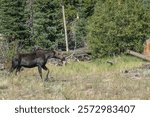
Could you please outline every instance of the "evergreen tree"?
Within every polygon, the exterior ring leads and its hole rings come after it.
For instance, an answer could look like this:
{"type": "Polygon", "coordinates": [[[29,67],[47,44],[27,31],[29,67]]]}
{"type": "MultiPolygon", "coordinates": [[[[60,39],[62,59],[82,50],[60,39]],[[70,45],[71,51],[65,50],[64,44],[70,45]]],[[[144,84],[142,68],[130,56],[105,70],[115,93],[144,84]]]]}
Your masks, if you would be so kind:
{"type": "MultiPolygon", "coordinates": [[[[22,45],[27,49],[33,46],[34,45],[38,45],[45,48],[55,48],[64,49],[65,47],[65,43],[63,26],[63,22],[61,4],[61,0],[50,0],[52,1],[46,0],[1,0],[0,3],[0,33],[1,33],[6,36],[9,41],[12,42],[17,39],[20,43],[22,45]]],[[[72,50],[75,47],[83,47],[86,39],[86,30],[85,28],[87,19],[92,15],[94,10],[94,6],[97,0],[64,0],[65,6],[65,10],[67,25],[69,41],[69,46],[72,50]]]]}
{"type": "Polygon", "coordinates": [[[89,45],[93,51],[94,56],[97,57],[119,54],[125,51],[127,48],[130,49],[141,52],[143,49],[143,44],[146,39],[150,36],[150,11],[144,5],[142,0],[133,0],[135,1],[127,0],[107,0],[103,1],[99,1],[96,6],[95,9],[94,14],[89,21],[87,28],[88,28],[88,39],[89,45]]]}
{"type": "Polygon", "coordinates": [[[35,44],[46,48],[52,47],[55,48],[59,45],[57,44],[62,41],[63,34],[62,33],[63,26],[62,19],[61,9],[60,2],[57,0],[37,0],[34,2],[33,13],[34,11],[33,22],[34,34],[34,38],[33,40],[35,44]]]}
{"type": "Polygon", "coordinates": [[[148,7],[146,8],[150,9],[150,0],[143,0],[145,7],[148,7]]]}
{"type": "Polygon", "coordinates": [[[1,21],[0,19],[1,26],[0,29],[0,33],[6,36],[9,40],[10,41],[17,40],[15,39],[19,40],[23,40],[27,38],[28,38],[29,34],[28,32],[28,28],[26,24],[26,20],[24,16],[25,16],[25,10],[26,0],[1,0],[0,3],[0,15],[1,13],[0,17],[1,21]]]}
{"type": "Polygon", "coordinates": [[[93,14],[94,8],[95,3],[99,0],[64,0],[65,4],[66,17],[67,23],[68,34],[69,40],[68,38],[69,42],[69,45],[70,49],[79,48],[85,46],[86,40],[86,28],[85,28],[88,17],[89,17],[93,14]]]}

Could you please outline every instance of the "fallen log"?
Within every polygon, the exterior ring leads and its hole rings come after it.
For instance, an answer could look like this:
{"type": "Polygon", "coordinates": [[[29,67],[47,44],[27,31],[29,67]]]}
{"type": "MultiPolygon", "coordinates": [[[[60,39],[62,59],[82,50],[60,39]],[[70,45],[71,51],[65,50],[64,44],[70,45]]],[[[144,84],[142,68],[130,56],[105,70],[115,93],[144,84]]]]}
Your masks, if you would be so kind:
{"type": "Polygon", "coordinates": [[[142,54],[135,52],[131,50],[127,50],[126,53],[134,56],[146,61],[149,61],[150,63],[150,57],[148,57],[142,54]]]}
{"type": "Polygon", "coordinates": [[[67,59],[74,59],[78,61],[87,61],[91,60],[91,51],[87,48],[81,48],[79,49],[71,50],[68,52],[62,52],[64,56],[65,55],[67,59]]]}
{"type": "Polygon", "coordinates": [[[87,48],[78,48],[80,49],[70,50],[67,52],[66,51],[62,52],[63,54],[68,55],[73,54],[71,53],[80,54],[86,54],[84,53],[89,54],[91,54],[91,50],[90,50],[87,48]]]}

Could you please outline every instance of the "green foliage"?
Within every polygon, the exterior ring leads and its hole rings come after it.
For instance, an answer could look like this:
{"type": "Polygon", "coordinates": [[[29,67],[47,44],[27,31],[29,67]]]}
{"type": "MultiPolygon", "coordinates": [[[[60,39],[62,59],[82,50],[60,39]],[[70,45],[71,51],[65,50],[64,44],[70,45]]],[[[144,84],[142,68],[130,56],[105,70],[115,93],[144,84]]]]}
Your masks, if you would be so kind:
{"type": "MultiPolygon", "coordinates": [[[[63,23],[62,13],[61,0],[35,0],[37,1],[31,0],[1,0],[0,3],[0,24],[1,22],[0,29],[0,33],[4,34],[10,41],[10,42],[13,41],[18,40],[20,46],[27,50],[31,48],[32,48],[32,46],[36,45],[40,46],[44,48],[56,48],[63,49],[65,46],[63,23]]],[[[85,28],[86,22],[86,18],[91,15],[92,15],[94,7],[95,1],[89,0],[82,1],[78,0],[64,0],[65,10],[66,19],[69,44],[70,49],[73,49],[76,45],[77,49],[79,47],[83,47],[85,42],[86,32],[85,28]],[[77,19],[77,13],[79,17],[79,19],[77,19]]]]}
{"type": "Polygon", "coordinates": [[[79,12],[81,11],[79,7],[80,7],[80,1],[78,0],[70,0],[72,1],[68,0],[64,0],[65,12],[66,19],[67,25],[67,31],[68,35],[69,47],[71,49],[73,49],[79,46],[82,46],[81,42],[82,44],[81,40],[80,40],[78,35],[80,35],[81,37],[82,32],[78,33],[77,30],[78,32],[79,25],[78,25],[80,21],[81,20],[76,18],[79,17],[80,19],[80,15],[79,12]]]}
{"type": "Polygon", "coordinates": [[[67,25],[69,45],[70,49],[73,49],[75,47],[77,48],[84,47],[86,42],[86,36],[87,32],[85,26],[86,28],[87,19],[92,15],[94,10],[94,7],[95,3],[99,0],[64,0],[65,5],[65,9],[67,25]]]}
{"type": "Polygon", "coordinates": [[[143,0],[145,7],[148,7],[146,8],[150,9],[150,0],[143,0]]]}
{"type": "MultiPolygon", "coordinates": [[[[93,54],[95,57],[108,56],[119,54],[125,51],[127,48],[130,49],[141,52],[143,49],[143,44],[146,39],[150,37],[150,4],[148,0],[133,0],[135,1],[127,0],[79,0],[64,0],[65,12],[66,17],[67,27],[69,46],[70,49],[78,48],[82,47],[86,45],[86,36],[87,38],[89,47],[93,50],[93,54]]],[[[40,46],[44,48],[50,48],[61,49],[65,48],[65,43],[64,34],[62,13],[61,0],[35,0],[0,0],[0,33],[6,36],[10,43],[18,39],[19,44],[23,45],[24,49],[29,49],[36,45],[40,46]]]]}
{"type": "MultiPolygon", "coordinates": [[[[18,46],[23,48],[21,49],[29,50],[35,45],[42,46],[40,47],[46,48],[50,48],[61,49],[65,48],[64,30],[63,26],[62,9],[61,4],[62,0],[21,0],[23,1],[17,0],[1,0],[0,3],[0,33],[6,36],[9,41],[10,42],[14,42],[12,41],[18,40],[19,45],[18,46]]],[[[93,14],[95,3],[99,0],[63,0],[64,2],[65,9],[65,13],[67,25],[68,40],[69,46],[70,49],[82,47],[85,45],[86,35],[86,29],[85,29],[87,18],[93,14]]]]}
{"type": "Polygon", "coordinates": [[[88,17],[93,15],[94,11],[95,4],[100,0],[82,0],[82,2],[80,2],[80,4],[82,12],[81,13],[84,18],[88,18],[88,17]]]}
{"type": "Polygon", "coordinates": [[[95,57],[110,56],[115,54],[119,54],[123,52],[128,48],[139,52],[143,50],[143,44],[146,38],[147,39],[150,35],[150,13],[149,9],[146,8],[141,0],[133,0],[135,1],[127,0],[107,0],[103,1],[99,1],[96,6],[95,9],[94,14],[90,19],[87,26],[88,32],[88,39],[89,45],[92,50],[95,57]]]}
{"type": "Polygon", "coordinates": [[[28,30],[26,23],[25,14],[24,7],[25,9],[26,0],[1,0],[0,3],[0,21],[1,25],[0,29],[0,33],[3,34],[8,37],[9,40],[10,38],[10,41],[17,39],[24,39],[28,37],[29,35],[27,30],[28,30]]]}
{"type": "Polygon", "coordinates": [[[34,14],[33,23],[34,32],[34,36],[33,40],[35,44],[45,48],[54,47],[52,48],[57,47],[58,43],[59,42],[61,41],[63,36],[62,31],[63,27],[61,11],[61,7],[58,1],[59,0],[50,0],[52,1],[46,0],[36,0],[36,3],[35,1],[33,9],[34,14]]]}

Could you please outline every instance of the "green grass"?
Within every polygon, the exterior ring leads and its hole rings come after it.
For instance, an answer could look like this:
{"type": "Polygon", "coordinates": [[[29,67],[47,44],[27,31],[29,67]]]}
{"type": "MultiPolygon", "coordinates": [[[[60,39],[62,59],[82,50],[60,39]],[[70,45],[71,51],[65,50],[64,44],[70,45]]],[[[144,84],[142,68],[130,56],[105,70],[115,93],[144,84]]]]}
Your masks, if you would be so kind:
{"type": "MultiPolygon", "coordinates": [[[[47,65],[50,70],[52,78],[47,82],[44,82],[40,79],[37,68],[29,69],[24,69],[17,77],[13,74],[9,75],[0,70],[0,99],[68,99],[66,100],[73,99],[150,99],[150,79],[143,78],[139,79],[128,78],[121,74],[124,70],[129,69],[135,68],[141,66],[144,62],[139,59],[133,57],[127,56],[118,56],[120,57],[107,58],[96,60],[89,62],[70,62],[67,66],[61,67],[52,65],[48,63],[47,65]],[[112,65],[105,62],[109,60],[114,62],[116,64],[112,65]]],[[[46,77],[46,72],[43,70],[43,76],[46,77]]]]}

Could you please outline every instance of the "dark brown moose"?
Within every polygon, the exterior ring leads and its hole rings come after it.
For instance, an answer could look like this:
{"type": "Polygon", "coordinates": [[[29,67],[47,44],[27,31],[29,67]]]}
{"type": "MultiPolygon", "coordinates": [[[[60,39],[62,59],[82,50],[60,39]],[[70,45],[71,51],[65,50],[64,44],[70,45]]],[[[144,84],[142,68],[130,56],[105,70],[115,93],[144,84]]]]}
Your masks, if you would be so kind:
{"type": "Polygon", "coordinates": [[[46,66],[47,60],[50,58],[55,58],[60,59],[62,63],[65,61],[65,57],[59,52],[52,50],[48,50],[38,49],[33,52],[31,53],[22,54],[20,53],[13,57],[12,60],[12,65],[10,71],[11,72],[13,72],[16,68],[16,75],[18,71],[19,73],[22,67],[30,68],[37,67],[38,67],[38,71],[40,75],[40,76],[42,80],[42,69],[46,70],[47,72],[48,70],[45,80],[48,80],[49,70],[46,66]]]}

